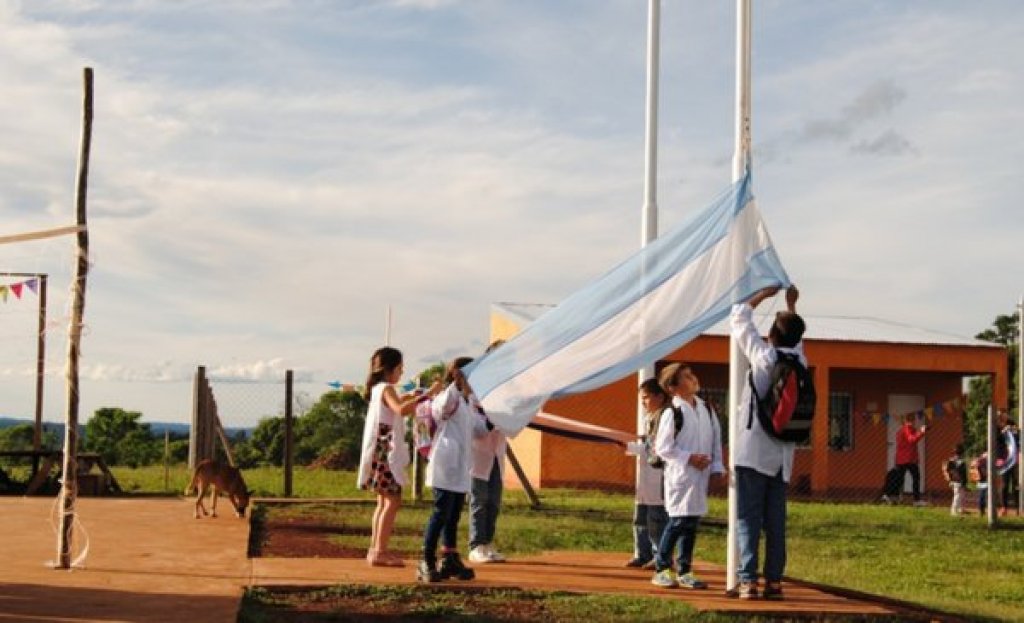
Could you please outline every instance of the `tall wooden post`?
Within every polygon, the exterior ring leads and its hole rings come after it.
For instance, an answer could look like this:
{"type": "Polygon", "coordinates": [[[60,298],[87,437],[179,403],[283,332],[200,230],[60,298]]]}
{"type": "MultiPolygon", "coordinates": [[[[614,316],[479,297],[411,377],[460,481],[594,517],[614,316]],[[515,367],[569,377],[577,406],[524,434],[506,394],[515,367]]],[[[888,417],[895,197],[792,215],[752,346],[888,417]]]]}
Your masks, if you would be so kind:
{"type": "Polygon", "coordinates": [[[67,360],[67,401],[62,484],[60,494],[60,524],[58,534],[56,568],[71,569],[72,536],[78,483],[77,473],[78,465],[77,456],[79,393],[78,363],[85,303],[85,296],[88,268],[88,239],[86,201],[93,112],[93,73],[91,68],[85,67],[83,74],[83,84],[84,90],[82,127],[76,193],[77,237],[77,254],[75,268],[75,277],[72,283],[72,316],[70,321],[67,360]]]}
{"type": "Polygon", "coordinates": [[[206,384],[205,366],[198,366],[194,380],[193,395],[193,405],[189,439],[188,467],[190,471],[195,469],[196,465],[204,458],[205,438],[206,427],[204,414],[206,405],[204,397],[205,393],[204,389],[206,384]]]}
{"type": "Polygon", "coordinates": [[[286,370],[285,393],[285,429],[284,452],[283,462],[284,464],[284,497],[292,497],[293,480],[292,482],[293,470],[293,393],[293,370],[286,370]]]}
{"type": "Polygon", "coordinates": [[[47,274],[39,274],[39,305],[37,343],[37,366],[35,412],[35,425],[33,437],[33,448],[37,453],[41,448],[42,416],[43,395],[45,370],[45,333],[47,298],[47,274]]]}

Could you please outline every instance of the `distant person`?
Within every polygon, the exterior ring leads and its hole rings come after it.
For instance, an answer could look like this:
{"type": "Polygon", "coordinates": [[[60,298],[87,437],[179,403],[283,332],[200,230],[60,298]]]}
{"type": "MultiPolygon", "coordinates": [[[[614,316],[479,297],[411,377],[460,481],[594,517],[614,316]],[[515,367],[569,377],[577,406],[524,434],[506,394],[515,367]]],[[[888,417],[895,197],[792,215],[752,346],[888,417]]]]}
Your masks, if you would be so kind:
{"type": "MultiPolygon", "coordinates": [[[[894,480],[902,490],[905,474],[910,472],[912,483],[912,491],[915,506],[925,506],[926,502],[921,499],[921,476],[918,461],[918,445],[927,432],[927,426],[923,425],[919,428],[915,427],[916,414],[910,413],[904,416],[904,423],[897,432],[896,437],[895,469],[896,473],[894,480]]],[[[882,496],[882,501],[889,504],[894,503],[887,490],[882,496]]]]}
{"type": "Polygon", "coordinates": [[[968,480],[967,464],[963,456],[964,452],[964,444],[956,444],[953,450],[953,454],[946,460],[943,466],[943,475],[952,490],[952,499],[949,513],[955,517],[963,514],[964,493],[968,480]]]}
{"type": "Polygon", "coordinates": [[[452,577],[462,580],[472,580],[476,573],[462,563],[457,547],[458,525],[472,478],[470,474],[471,446],[475,428],[485,429],[471,400],[472,393],[461,370],[473,360],[468,357],[458,357],[447,366],[444,382],[445,388],[431,403],[431,413],[437,424],[426,472],[426,484],[432,488],[434,504],[424,532],[423,556],[417,570],[417,580],[424,582],[435,582],[452,577]],[[437,566],[437,548],[439,539],[442,545],[442,560],[439,570],[437,566]]]}
{"type": "MultiPolygon", "coordinates": [[[[476,428],[472,445],[472,462],[470,471],[472,482],[469,497],[470,516],[469,531],[469,560],[474,563],[499,563],[505,561],[505,556],[498,551],[494,543],[498,517],[500,513],[503,491],[504,460],[507,447],[507,436],[490,422],[475,396],[473,400],[477,412],[476,416],[486,427],[482,433],[476,428]]],[[[486,348],[485,355],[503,344],[504,340],[497,340],[486,348]]]]}
{"type": "Polygon", "coordinates": [[[780,352],[793,354],[806,366],[802,345],[805,323],[795,310],[800,291],[793,285],[786,290],[787,311],[777,313],[766,340],[760,336],[753,320],[753,309],[779,291],[780,287],[768,287],[756,293],[747,301],[733,306],[730,319],[732,336],[750,364],[750,375],[736,414],[739,423],[734,458],[737,499],[738,576],[739,584],[735,595],[742,599],[758,599],[758,551],[761,532],[765,534],[764,585],[763,598],[773,600],[783,599],[782,580],[786,562],[786,539],[787,487],[792,475],[795,443],[778,440],[762,428],[754,410],[757,406],[751,393],[751,385],[760,397],[766,395],[772,382],[771,375],[780,352]]]}
{"type": "Polygon", "coordinates": [[[977,503],[979,514],[986,515],[989,484],[988,482],[987,451],[971,461],[969,472],[969,477],[971,481],[975,483],[978,493],[978,499],[977,503]]]}
{"type": "Polygon", "coordinates": [[[1019,432],[1017,425],[1009,416],[1006,410],[999,410],[997,417],[997,458],[1002,466],[1000,470],[1000,477],[1002,481],[1001,492],[1002,507],[999,512],[1000,516],[1005,516],[1011,507],[1015,508],[1020,515],[1018,484],[1018,472],[1019,432]],[[1006,464],[1013,467],[1006,468],[1006,464]]]}
{"type": "MultiPolygon", "coordinates": [[[[377,504],[372,517],[371,542],[367,555],[367,562],[373,566],[402,567],[404,563],[399,555],[389,551],[388,546],[396,515],[401,505],[402,488],[407,482],[405,470],[410,461],[409,448],[405,440],[407,431],[404,417],[412,414],[419,397],[415,395],[399,397],[394,386],[401,378],[404,369],[402,353],[395,348],[382,347],[371,356],[370,369],[365,386],[365,396],[368,406],[361,447],[361,454],[357,480],[358,488],[374,491],[377,495],[377,504]]],[[[427,393],[436,393],[436,387],[427,393]]]]}
{"type": "Polygon", "coordinates": [[[697,394],[700,388],[699,380],[687,364],[673,363],[666,366],[659,376],[662,388],[673,397],[660,418],[654,450],[664,462],[665,508],[669,518],[657,548],[653,584],[667,588],[707,589],[707,584],[692,571],[692,559],[700,518],[707,513],[707,495],[711,474],[724,474],[720,426],[714,413],[697,394]],[[678,540],[679,550],[674,573],[671,559],[678,540]]]}
{"type": "Polygon", "coordinates": [[[638,390],[644,413],[643,438],[636,449],[636,484],[633,522],[634,552],[633,558],[626,563],[626,567],[641,568],[655,568],[654,558],[668,518],[664,503],[664,461],[655,453],[655,442],[662,413],[670,404],[670,398],[655,378],[644,380],[638,390]]]}

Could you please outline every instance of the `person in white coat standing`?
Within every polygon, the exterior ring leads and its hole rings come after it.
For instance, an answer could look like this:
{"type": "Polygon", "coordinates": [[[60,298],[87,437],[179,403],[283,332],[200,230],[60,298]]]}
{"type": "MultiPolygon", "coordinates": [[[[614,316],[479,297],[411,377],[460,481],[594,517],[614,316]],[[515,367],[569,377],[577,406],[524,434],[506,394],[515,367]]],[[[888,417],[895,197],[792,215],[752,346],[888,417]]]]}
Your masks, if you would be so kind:
{"type": "Polygon", "coordinates": [[[662,413],[654,450],[665,461],[665,505],[669,520],[662,535],[655,560],[656,571],[651,583],[666,588],[706,589],[707,585],[692,572],[692,558],[700,518],[707,513],[707,493],[711,475],[725,473],[722,457],[721,431],[717,416],[697,394],[700,388],[699,380],[687,364],[673,363],[665,367],[659,376],[662,386],[672,397],[672,405],[662,413]],[[677,540],[680,544],[677,565],[678,576],[673,570],[671,559],[677,540]]]}
{"type": "Polygon", "coordinates": [[[643,380],[638,390],[644,413],[643,441],[628,446],[627,453],[636,454],[636,482],[633,524],[634,542],[634,557],[626,563],[626,567],[653,569],[655,555],[668,518],[664,504],[664,461],[655,453],[655,443],[662,414],[670,405],[670,397],[655,378],[643,380]]]}
{"type": "MultiPolygon", "coordinates": [[[[473,457],[471,469],[472,482],[469,498],[469,561],[475,563],[502,563],[506,559],[494,546],[497,521],[502,503],[504,464],[507,446],[507,435],[492,425],[477,400],[473,397],[477,410],[476,416],[485,427],[482,431],[479,427],[475,430],[473,445],[473,457]]],[[[502,344],[504,340],[497,340],[487,347],[487,354],[502,344]]]]}
{"type": "Polygon", "coordinates": [[[795,355],[807,367],[802,340],[806,322],[795,312],[799,293],[794,285],[786,290],[787,310],[777,313],[767,338],[761,337],[753,320],[753,309],[779,291],[779,287],[766,288],[752,295],[748,301],[733,306],[730,318],[732,336],[750,364],[750,375],[737,408],[738,426],[734,460],[737,495],[738,585],[735,596],[744,599],[759,599],[758,582],[758,553],[761,534],[765,536],[765,552],[763,573],[765,578],[763,598],[773,600],[783,600],[782,580],[786,561],[786,538],[787,488],[793,469],[795,443],[778,440],[763,429],[753,411],[757,408],[750,391],[752,385],[759,396],[766,396],[772,381],[772,372],[780,351],[795,355]]]}
{"type": "Polygon", "coordinates": [[[469,580],[475,577],[474,571],[463,564],[457,549],[457,529],[462,509],[471,484],[472,441],[475,429],[484,429],[484,425],[477,416],[470,389],[461,369],[473,360],[468,357],[459,357],[448,365],[444,382],[446,388],[431,402],[431,413],[438,425],[429,455],[425,482],[433,490],[434,506],[425,528],[423,556],[417,570],[417,580],[425,582],[434,582],[452,577],[463,580],[469,580]],[[440,539],[443,547],[441,566],[437,568],[437,546],[440,539]]]}

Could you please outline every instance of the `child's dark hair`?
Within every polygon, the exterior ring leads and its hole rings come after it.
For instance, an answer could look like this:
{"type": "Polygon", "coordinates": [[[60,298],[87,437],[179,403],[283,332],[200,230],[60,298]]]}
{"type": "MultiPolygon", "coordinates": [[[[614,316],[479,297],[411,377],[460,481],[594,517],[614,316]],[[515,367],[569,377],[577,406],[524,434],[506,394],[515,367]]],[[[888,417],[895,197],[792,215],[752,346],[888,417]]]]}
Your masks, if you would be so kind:
{"type": "Polygon", "coordinates": [[[397,349],[385,346],[374,352],[370,361],[369,373],[365,384],[364,397],[369,402],[373,387],[391,375],[395,369],[403,363],[403,357],[401,352],[397,349]]]}
{"type": "Polygon", "coordinates": [[[447,367],[443,383],[447,385],[451,383],[455,380],[455,371],[461,369],[473,361],[473,358],[464,356],[455,359],[450,362],[447,367]]]}
{"type": "Polygon", "coordinates": [[[659,384],[657,379],[653,378],[648,378],[640,384],[638,391],[645,392],[649,395],[654,396],[659,396],[666,400],[670,399],[668,395],[661,385],[659,384]]]}
{"type": "Polygon", "coordinates": [[[775,320],[769,332],[769,336],[774,345],[786,348],[795,348],[802,338],[806,328],[804,320],[800,316],[794,312],[787,311],[777,312],[775,320]]]}

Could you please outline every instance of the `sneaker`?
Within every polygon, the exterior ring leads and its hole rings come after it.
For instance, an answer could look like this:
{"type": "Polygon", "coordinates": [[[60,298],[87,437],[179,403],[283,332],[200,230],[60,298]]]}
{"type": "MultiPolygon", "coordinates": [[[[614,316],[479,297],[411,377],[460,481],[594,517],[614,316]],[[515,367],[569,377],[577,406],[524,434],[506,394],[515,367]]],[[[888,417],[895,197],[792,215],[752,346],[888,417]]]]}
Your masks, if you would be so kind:
{"type": "Polygon", "coordinates": [[[459,555],[456,551],[444,554],[439,570],[440,579],[447,579],[453,577],[457,579],[467,581],[475,578],[475,572],[463,564],[459,555]]]}
{"type": "Polygon", "coordinates": [[[737,595],[739,599],[746,600],[758,599],[759,594],[756,582],[743,582],[741,581],[737,589],[737,595]]]}
{"type": "Polygon", "coordinates": [[[655,570],[656,568],[656,561],[655,559],[651,559],[651,560],[644,564],[642,568],[645,570],[655,570]]]}
{"type": "Polygon", "coordinates": [[[479,545],[473,548],[472,548],[468,556],[469,561],[473,563],[484,563],[491,562],[491,559],[485,545],[479,545]]]}
{"type": "Polygon", "coordinates": [[[490,562],[499,563],[505,562],[506,560],[505,556],[496,550],[493,544],[485,545],[488,556],[489,556],[490,562]]]}
{"type": "Polygon", "coordinates": [[[442,578],[436,568],[436,564],[425,560],[418,563],[416,579],[420,582],[433,583],[441,580],[442,578]]]}
{"type": "Polygon", "coordinates": [[[763,593],[763,598],[766,600],[780,601],[784,599],[783,590],[781,584],[782,583],[770,582],[766,584],[763,593]]]}
{"type": "Polygon", "coordinates": [[[657,586],[665,588],[674,588],[678,586],[675,572],[670,569],[665,569],[655,573],[651,580],[651,583],[657,586]]]}
{"type": "Polygon", "coordinates": [[[635,557],[624,564],[626,567],[635,568],[643,568],[647,565],[653,562],[653,559],[644,559],[635,557]]]}
{"type": "Polygon", "coordinates": [[[892,499],[887,495],[883,494],[880,500],[883,504],[891,505],[894,503],[892,499]]]}
{"type": "Polygon", "coordinates": [[[689,572],[682,575],[678,576],[677,581],[678,585],[683,588],[696,589],[707,589],[708,585],[691,572],[689,572]]]}

